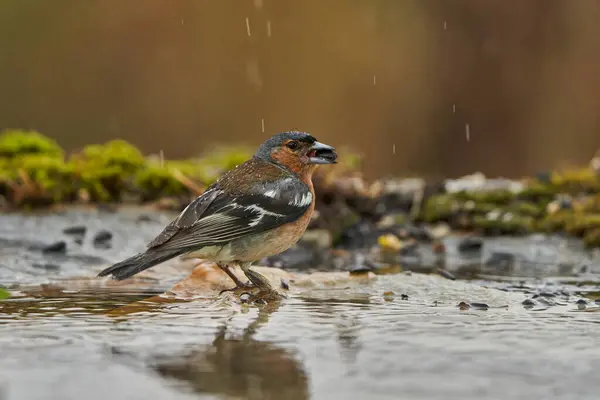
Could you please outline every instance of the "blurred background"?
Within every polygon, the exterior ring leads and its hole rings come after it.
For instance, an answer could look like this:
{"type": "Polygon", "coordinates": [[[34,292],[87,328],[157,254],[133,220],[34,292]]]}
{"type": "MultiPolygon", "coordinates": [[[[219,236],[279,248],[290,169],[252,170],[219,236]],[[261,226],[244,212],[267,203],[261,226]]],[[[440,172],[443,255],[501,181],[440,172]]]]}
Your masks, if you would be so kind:
{"type": "Polygon", "coordinates": [[[433,178],[455,176],[479,171],[495,176],[516,177],[563,164],[587,163],[600,145],[600,1],[548,0],[509,1],[503,0],[192,0],[4,0],[0,2],[0,128],[35,129],[58,140],[68,150],[114,138],[124,138],[149,153],[163,150],[167,158],[193,155],[214,144],[257,144],[276,131],[295,129],[310,131],[320,140],[341,148],[349,146],[364,153],[366,175],[422,175],[433,178]]]}

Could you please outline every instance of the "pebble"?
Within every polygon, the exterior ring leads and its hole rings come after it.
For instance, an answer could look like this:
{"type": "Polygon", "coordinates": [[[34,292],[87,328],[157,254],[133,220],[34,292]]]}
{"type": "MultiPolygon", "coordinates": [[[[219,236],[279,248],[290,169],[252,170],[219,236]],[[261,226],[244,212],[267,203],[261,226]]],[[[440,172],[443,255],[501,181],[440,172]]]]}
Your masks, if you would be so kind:
{"type": "Polygon", "coordinates": [[[478,309],[479,310],[488,310],[489,308],[489,306],[487,304],[483,303],[470,303],[470,305],[474,308],[478,309]]]}
{"type": "Polygon", "coordinates": [[[66,253],[67,247],[67,245],[65,241],[59,241],[54,243],[47,245],[42,248],[42,252],[45,253],[66,253]]]}
{"type": "Polygon", "coordinates": [[[534,301],[530,299],[525,299],[521,304],[526,308],[533,308],[535,306],[535,302],[534,301]]]}
{"type": "Polygon", "coordinates": [[[467,310],[471,307],[466,302],[462,301],[456,306],[461,310],[467,310]]]}
{"type": "Polygon", "coordinates": [[[437,268],[437,272],[443,277],[452,280],[456,280],[456,278],[453,274],[446,270],[439,268],[437,268]]]}
{"type": "Polygon", "coordinates": [[[283,278],[282,277],[280,281],[282,289],[289,290],[289,283],[283,278]]]}
{"type": "Polygon", "coordinates": [[[401,294],[401,299],[404,300],[408,300],[409,298],[410,297],[406,294],[401,294]]]}
{"type": "Polygon", "coordinates": [[[372,271],[372,269],[366,265],[364,264],[360,264],[358,265],[352,265],[349,270],[351,276],[352,275],[359,275],[366,274],[372,271]]]}
{"type": "Polygon", "coordinates": [[[585,300],[581,299],[579,299],[576,303],[579,310],[585,310],[587,306],[587,302],[585,300]]]}
{"type": "Polygon", "coordinates": [[[82,225],[78,225],[69,227],[63,229],[63,233],[67,235],[85,235],[87,231],[87,227],[82,225]]]}
{"type": "Polygon", "coordinates": [[[479,251],[482,249],[483,245],[483,241],[481,238],[475,237],[467,237],[460,241],[458,245],[458,249],[460,253],[469,252],[479,251]]]}
{"type": "Polygon", "coordinates": [[[379,237],[378,242],[379,246],[385,251],[390,251],[397,252],[403,249],[405,246],[401,240],[396,236],[392,234],[386,234],[379,237]]]}
{"type": "Polygon", "coordinates": [[[114,235],[110,232],[105,230],[98,231],[95,236],[93,242],[95,247],[108,248],[112,247],[111,246],[110,241],[114,235]]]}
{"type": "Polygon", "coordinates": [[[240,301],[243,303],[248,303],[251,297],[252,296],[248,293],[242,293],[240,296],[240,301]]]}

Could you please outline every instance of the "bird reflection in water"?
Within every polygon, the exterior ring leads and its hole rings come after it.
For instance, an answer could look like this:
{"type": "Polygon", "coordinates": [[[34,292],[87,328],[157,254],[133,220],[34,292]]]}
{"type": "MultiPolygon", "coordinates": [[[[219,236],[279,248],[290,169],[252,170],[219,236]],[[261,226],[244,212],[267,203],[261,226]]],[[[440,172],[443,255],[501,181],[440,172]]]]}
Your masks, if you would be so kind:
{"type": "Polygon", "coordinates": [[[154,362],[152,367],[163,377],[185,382],[195,392],[207,394],[216,394],[247,399],[309,399],[308,378],[302,366],[289,351],[272,343],[253,339],[257,329],[268,322],[270,316],[280,305],[272,303],[259,309],[258,317],[244,329],[243,335],[236,338],[227,338],[227,323],[220,327],[212,344],[198,348],[186,354],[175,357],[162,357],[154,362]]]}

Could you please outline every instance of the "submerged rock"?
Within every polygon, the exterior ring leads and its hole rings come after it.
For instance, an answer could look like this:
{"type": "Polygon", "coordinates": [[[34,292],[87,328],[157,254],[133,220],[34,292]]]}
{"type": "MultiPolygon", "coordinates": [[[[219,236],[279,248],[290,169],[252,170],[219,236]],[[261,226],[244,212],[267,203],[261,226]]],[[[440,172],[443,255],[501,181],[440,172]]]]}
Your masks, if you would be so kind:
{"type": "Polygon", "coordinates": [[[110,243],[113,236],[113,234],[109,231],[105,230],[101,230],[95,234],[93,241],[95,247],[102,248],[106,249],[111,247],[111,243],[110,243]]]}
{"type": "Polygon", "coordinates": [[[42,252],[47,254],[58,253],[66,253],[67,249],[67,245],[65,241],[60,241],[47,245],[42,248],[42,252]]]}
{"type": "Polygon", "coordinates": [[[68,227],[62,230],[65,235],[72,235],[81,236],[85,235],[87,231],[87,227],[82,225],[78,225],[74,226],[68,227]]]}

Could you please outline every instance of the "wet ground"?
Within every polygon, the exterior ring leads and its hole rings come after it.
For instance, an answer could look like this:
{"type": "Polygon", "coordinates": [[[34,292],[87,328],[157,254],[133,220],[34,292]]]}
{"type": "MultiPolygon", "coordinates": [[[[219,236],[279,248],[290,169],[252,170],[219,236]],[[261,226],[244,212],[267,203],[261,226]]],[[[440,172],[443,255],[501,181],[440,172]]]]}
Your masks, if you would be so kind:
{"type": "Polygon", "coordinates": [[[600,388],[598,373],[600,366],[600,320],[597,257],[582,251],[576,242],[538,237],[485,240],[482,253],[468,255],[455,251],[457,238],[448,237],[445,262],[406,265],[403,271],[351,283],[309,286],[293,291],[285,300],[258,306],[241,304],[226,297],[209,296],[191,301],[149,301],[189,274],[190,269],[169,264],[157,267],[136,284],[113,287],[98,284],[93,276],[106,265],[142,249],[172,216],[137,210],[117,213],[93,210],[34,216],[6,215],[0,217],[0,284],[10,288],[15,297],[0,303],[0,399],[206,399],[213,398],[272,399],[401,399],[595,399],[600,388]],[[433,271],[440,267],[449,273],[423,274],[406,270],[433,271]]]}

